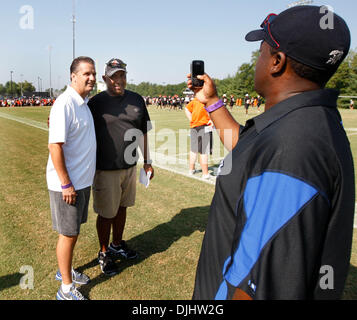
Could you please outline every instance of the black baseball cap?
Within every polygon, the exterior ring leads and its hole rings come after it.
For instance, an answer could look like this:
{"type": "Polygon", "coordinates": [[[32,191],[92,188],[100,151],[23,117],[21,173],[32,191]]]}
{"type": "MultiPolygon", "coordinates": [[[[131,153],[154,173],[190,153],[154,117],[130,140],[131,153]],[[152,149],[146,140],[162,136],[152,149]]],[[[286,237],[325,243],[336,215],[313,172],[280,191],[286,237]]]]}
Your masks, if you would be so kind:
{"type": "Polygon", "coordinates": [[[345,21],[339,16],[331,11],[326,7],[304,5],[290,8],[280,13],[279,15],[273,14],[268,15],[261,25],[262,29],[253,31],[247,34],[245,38],[248,41],[265,41],[274,48],[285,53],[286,55],[303,64],[319,70],[328,71],[335,71],[347,55],[350,49],[351,39],[350,31],[345,21]]]}
{"type": "Polygon", "coordinates": [[[127,72],[126,67],[127,65],[121,60],[116,58],[112,58],[106,63],[105,74],[105,75],[110,77],[115,73],[118,71],[123,71],[127,72]]]}

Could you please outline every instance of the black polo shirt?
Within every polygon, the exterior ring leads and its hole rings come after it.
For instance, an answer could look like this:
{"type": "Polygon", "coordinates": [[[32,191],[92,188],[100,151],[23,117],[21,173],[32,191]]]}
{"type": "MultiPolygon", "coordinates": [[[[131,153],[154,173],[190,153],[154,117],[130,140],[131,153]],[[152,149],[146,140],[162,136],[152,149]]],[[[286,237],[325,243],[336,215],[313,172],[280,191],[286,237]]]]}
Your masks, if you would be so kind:
{"type": "Polygon", "coordinates": [[[124,95],[120,96],[111,96],[105,90],[91,98],[88,104],[93,116],[97,142],[97,153],[96,168],[99,170],[111,170],[126,169],[135,165],[138,158],[137,150],[139,137],[143,134],[146,134],[151,128],[150,118],[146,106],[144,99],[139,94],[125,89],[124,95]]]}
{"type": "Polygon", "coordinates": [[[241,127],[239,142],[225,160],[216,183],[215,194],[211,205],[207,227],[198,264],[193,299],[232,299],[238,287],[254,299],[338,299],[342,293],[349,266],[353,227],[355,193],[353,161],[349,143],[336,104],[338,93],[332,90],[317,90],[303,93],[292,97],[274,106],[266,112],[247,122],[245,127],[241,127]]]}

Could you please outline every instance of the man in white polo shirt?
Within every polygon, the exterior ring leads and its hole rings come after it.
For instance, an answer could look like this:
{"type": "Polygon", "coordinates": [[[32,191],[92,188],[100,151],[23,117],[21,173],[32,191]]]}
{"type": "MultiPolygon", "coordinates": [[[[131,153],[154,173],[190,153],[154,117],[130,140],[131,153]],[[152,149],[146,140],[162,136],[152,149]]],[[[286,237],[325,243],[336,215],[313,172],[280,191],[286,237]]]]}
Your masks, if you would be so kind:
{"type": "Polygon", "coordinates": [[[58,97],[50,112],[49,129],[49,157],[47,167],[47,183],[49,191],[53,229],[59,233],[59,237],[56,250],[59,269],[55,278],[63,282],[58,291],[56,298],[60,300],[83,300],[84,298],[73,284],[85,284],[89,282],[89,277],[72,269],[72,262],[73,252],[80,230],[80,225],[87,221],[90,192],[95,172],[96,156],[96,140],[93,119],[87,104],[88,100],[87,96],[94,87],[96,80],[95,62],[88,57],[79,57],[72,61],[70,70],[71,76],[71,83],[63,94],[58,97]]]}

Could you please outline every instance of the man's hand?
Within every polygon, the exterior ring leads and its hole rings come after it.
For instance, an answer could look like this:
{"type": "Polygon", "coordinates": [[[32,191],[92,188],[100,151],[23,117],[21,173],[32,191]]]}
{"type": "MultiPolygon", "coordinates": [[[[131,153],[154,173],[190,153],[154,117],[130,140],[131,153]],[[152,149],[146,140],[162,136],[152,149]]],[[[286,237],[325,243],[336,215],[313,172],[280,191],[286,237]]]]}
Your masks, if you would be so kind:
{"type": "Polygon", "coordinates": [[[62,190],[62,195],[63,199],[66,203],[70,205],[74,205],[76,202],[77,193],[76,192],[73,186],[70,187],[62,190]]]}
{"type": "Polygon", "coordinates": [[[154,176],[154,170],[152,166],[150,165],[152,164],[144,164],[143,167],[146,173],[146,175],[149,171],[151,172],[150,181],[154,176]]]}
{"type": "Polygon", "coordinates": [[[211,78],[206,74],[197,76],[198,79],[204,81],[204,83],[203,87],[197,88],[192,86],[191,74],[187,75],[188,80],[187,82],[188,88],[195,92],[195,97],[202,103],[207,106],[209,106],[217,102],[219,99],[216,88],[215,84],[211,78]]]}

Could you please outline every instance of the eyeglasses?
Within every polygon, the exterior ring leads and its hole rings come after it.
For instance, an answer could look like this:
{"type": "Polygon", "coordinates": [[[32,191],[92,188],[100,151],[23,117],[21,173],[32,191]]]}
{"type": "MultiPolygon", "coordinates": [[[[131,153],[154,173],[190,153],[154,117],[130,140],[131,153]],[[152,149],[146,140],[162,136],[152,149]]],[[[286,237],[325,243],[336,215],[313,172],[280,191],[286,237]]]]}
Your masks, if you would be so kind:
{"type": "Polygon", "coordinates": [[[267,16],[267,17],[263,22],[260,27],[264,29],[265,31],[270,37],[274,44],[277,49],[278,47],[279,49],[280,45],[275,39],[272,35],[271,30],[271,24],[275,19],[277,16],[277,14],[271,14],[267,16]]]}
{"type": "Polygon", "coordinates": [[[112,60],[114,61],[109,61],[111,62],[107,63],[107,67],[108,66],[112,68],[120,68],[125,69],[127,65],[124,62],[116,60],[112,60]]]}

